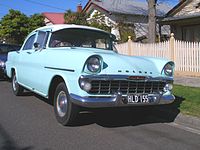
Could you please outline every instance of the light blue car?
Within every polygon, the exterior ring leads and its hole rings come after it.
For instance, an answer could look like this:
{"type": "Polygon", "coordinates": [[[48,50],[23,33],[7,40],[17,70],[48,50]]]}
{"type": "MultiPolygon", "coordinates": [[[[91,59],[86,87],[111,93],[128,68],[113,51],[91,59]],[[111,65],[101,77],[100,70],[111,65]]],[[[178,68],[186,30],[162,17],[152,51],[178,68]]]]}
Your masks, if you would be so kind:
{"type": "Polygon", "coordinates": [[[15,95],[21,95],[25,88],[42,96],[49,99],[54,105],[55,116],[59,123],[65,125],[69,125],[73,124],[80,107],[93,108],[113,107],[153,105],[164,104],[168,104],[173,102],[175,98],[171,91],[173,87],[173,81],[174,63],[168,60],[148,57],[125,56],[117,53],[114,46],[115,37],[109,33],[95,28],[75,25],[53,25],[39,28],[29,34],[20,50],[8,53],[8,58],[6,65],[7,76],[12,78],[12,88],[15,95]]]}

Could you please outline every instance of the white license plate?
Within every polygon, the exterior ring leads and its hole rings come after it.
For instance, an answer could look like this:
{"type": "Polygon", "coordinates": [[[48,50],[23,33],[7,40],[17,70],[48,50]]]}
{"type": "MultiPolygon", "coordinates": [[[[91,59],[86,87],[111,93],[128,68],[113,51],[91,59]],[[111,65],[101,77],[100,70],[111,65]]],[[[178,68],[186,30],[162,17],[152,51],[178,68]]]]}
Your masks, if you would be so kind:
{"type": "Polygon", "coordinates": [[[147,94],[138,94],[134,95],[129,95],[127,96],[128,104],[139,103],[149,103],[149,99],[147,94]]]}

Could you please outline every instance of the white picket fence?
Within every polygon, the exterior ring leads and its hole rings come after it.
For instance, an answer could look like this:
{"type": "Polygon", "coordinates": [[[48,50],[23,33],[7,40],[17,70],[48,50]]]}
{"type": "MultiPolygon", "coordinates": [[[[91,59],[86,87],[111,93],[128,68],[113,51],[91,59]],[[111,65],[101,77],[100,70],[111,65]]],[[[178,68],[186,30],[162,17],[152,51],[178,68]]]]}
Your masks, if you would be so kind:
{"type": "Polygon", "coordinates": [[[129,39],[127,43],[119,44],[116,45],[116,49],[117,48],[119,53],[127,55],[138,56],[149,56],[165,58],[169,59],[175,62],[175,71],[176,75],[195,76],[199,76],[200,78],[200,43],[198,42],[188,42],[175,40],[172,33],[172,35],[169,41],[157,43],[148,44],[138,43],[133,42],[129,39]]]}

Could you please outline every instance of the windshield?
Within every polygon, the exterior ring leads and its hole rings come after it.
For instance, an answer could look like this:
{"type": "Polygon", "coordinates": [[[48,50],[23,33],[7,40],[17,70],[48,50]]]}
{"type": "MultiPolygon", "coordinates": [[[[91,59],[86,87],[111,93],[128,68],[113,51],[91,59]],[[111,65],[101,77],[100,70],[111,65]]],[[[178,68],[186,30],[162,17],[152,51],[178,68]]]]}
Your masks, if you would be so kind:
{"type": "Polygon", "coordinates": [[[98,31],[85,29],[69,28],[71,29],[65,29],[54,32],[53,32],[49,43],[49,47],[75,47],[94,48],[98,48],[108,50],[113,50],[112,44],[113,40],[110,34],[109,34],[105,32],[98,31]]]}
{"type": "Polygon", "coordinates": [[[4,44],[0,44],[0,52],[1,54],[5,54],[11,51],[19,50],[20,48],[20,46],[14,45],[4,44]]]}

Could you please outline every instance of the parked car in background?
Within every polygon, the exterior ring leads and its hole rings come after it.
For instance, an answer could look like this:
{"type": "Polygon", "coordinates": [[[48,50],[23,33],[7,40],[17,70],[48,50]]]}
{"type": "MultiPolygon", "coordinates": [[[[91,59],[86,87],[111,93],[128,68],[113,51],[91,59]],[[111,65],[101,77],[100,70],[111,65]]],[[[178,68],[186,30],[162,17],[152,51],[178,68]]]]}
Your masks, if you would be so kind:
{"type": "Polygon", "coordinates": [[[68,125],[73,124],[80,107],[93,108],[114,107],[156,105],[173,103],[174,97],[171,91],[173,82],[174,62],[167,60],[158,58],[129,56],[118,54],[114,47],[113,42],[115,39],[114,35],[98,29],[86,26],[70,25],[53,25],[39,28],[29,34],[19,52],[9,52],[6,66],[7,76],[12,78],[12,88],[15,95],[21,95],[24,88],[28,89],[48,99],[54,104],[54,110],[57,121],[63,125],[68,125]]]}
{"type": "Polygon", "coordinates": [[[0,77],[4,77],[5,75],[5,63],[7,60],[7,56],[8,52],[16,50],[19,50],[20,48],[20,46],[11,44],[0,44],[0,77]]]}

